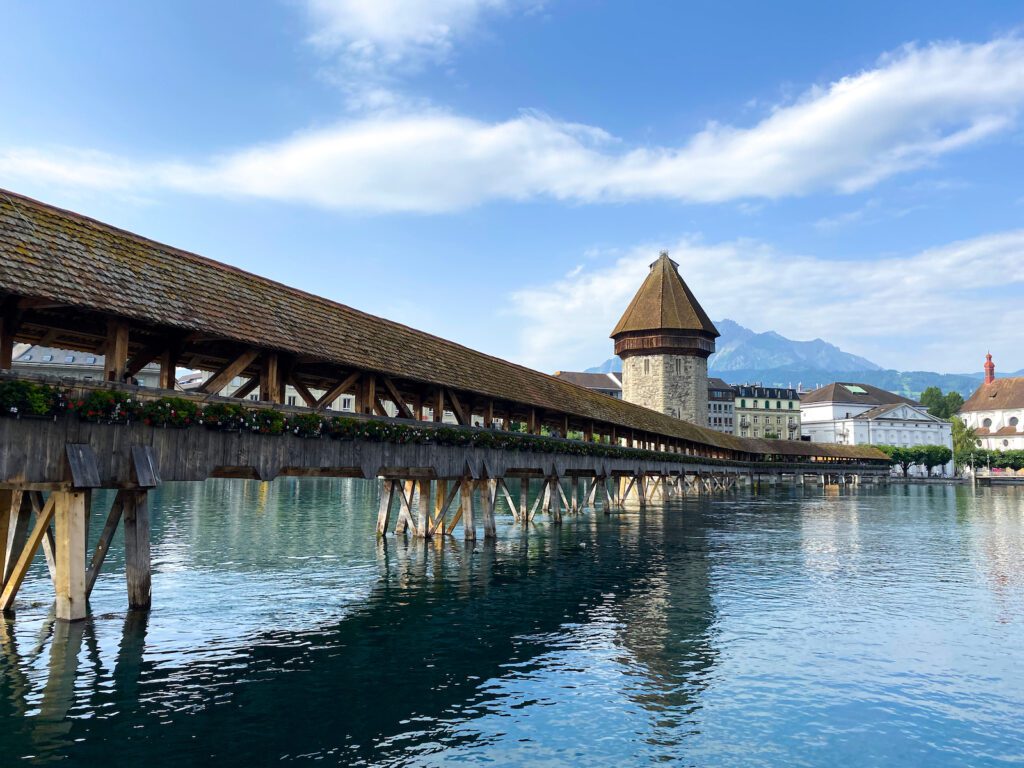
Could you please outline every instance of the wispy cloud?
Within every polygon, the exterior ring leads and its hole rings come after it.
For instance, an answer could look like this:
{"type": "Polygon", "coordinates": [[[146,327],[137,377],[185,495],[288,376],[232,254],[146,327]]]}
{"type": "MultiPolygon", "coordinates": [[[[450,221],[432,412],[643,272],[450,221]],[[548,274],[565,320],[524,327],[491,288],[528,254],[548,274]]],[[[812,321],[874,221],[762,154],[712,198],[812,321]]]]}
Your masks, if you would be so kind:
{"type": "MultiPolygon", "coordinates": [[[[0,151],[0,172],[6,177],[151,191],[168,188],[204,194],[265,197],[341,210],[439,212],[457,210],[493,201],[549,199],[579,203],[619,202],[659,198],[699,203],[770,199],[828,191],[843,193],[864,190],[891,176],[937,162],[944,155],[985,140],[1015,125],[1024,101],[1024,41],[1013,36],[979,44],[948,43],[905,48],[883,57],[875,68],[808,91],[794,103],[776,108],[768,117],[749,128],[713,124],[676,147],[631,147],[597,127],[568,123],[529,111],[497,124],[435,110],[419,110],[366,117],[190,164],[133,162],[30,149],[0,151]]],[[[397,50],[419,38],[398,36],[397,50]]]]}
{"type": "MultiPolygon", "coordinates": [[[[884,365],[904,369],[924,368],[956,371],[969,366],[987,347],[1005,351],[1004,360],[1017,356],[1019,328],[1024,316],[1019,299],[1024,281],[1024,229],[954,243],[906,256],[873,261],[832,259],[782,253],[762,243],[746,240],[706,245],[697,238],[683,238],[671,246],[672,257],[681,265],[681,273],[711,316],[729,317],[756,330],[775,330],[794,339],[823,338],[884,365]]],[[[612,355],[608,334],[648,271],[648,266],[664,244],[643,244],[623,254],[607,254],[603,266],[584,265],[562,279],[514,292],[511,306],[523,327],[517,359],[547,371],[597,364],[612,355]]]]}
{"type": "Polygon", "coordinates": [[[476,30],[484,15],[533,8],[540,3],[523,0],[304,0],[312,27],[310,42],[332,62],[331,76],[350,94],[350,105],[358,109],[374,111],[397,106],[407,101],[394,88],[400,77],[427,65],[443,63],[451,54],[456,44],[476,30]]]}

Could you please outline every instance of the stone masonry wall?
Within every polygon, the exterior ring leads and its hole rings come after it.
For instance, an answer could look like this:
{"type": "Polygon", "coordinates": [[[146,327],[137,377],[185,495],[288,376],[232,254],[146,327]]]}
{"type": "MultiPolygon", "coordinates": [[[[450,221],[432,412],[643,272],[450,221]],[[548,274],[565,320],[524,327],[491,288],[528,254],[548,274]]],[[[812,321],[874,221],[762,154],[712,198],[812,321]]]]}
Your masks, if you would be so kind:
{"type": "Polygon", "coordinates": [[[707,360],[698,356],[658,354],[630,356],[623,361],[623,399],[702,426],[706,426],[708,409],[707,360]]]}

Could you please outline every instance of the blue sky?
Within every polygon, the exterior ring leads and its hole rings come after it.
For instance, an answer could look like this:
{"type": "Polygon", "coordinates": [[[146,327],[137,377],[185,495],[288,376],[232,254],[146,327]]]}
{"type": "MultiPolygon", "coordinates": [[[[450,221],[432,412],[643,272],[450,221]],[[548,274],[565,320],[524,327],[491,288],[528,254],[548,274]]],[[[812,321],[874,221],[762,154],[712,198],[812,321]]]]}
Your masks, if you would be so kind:
{"type": "Polygon", "coordinates": [[[543,370],[583,368],[611,356],[609,332],[660,248],[669,248],[710,315],[801,339],[820,337],[891,368],[976,371],[989,348],[1002,372],[1024,368],[1024,173],[1024,41],[1020,3],[686,3],[561,0],[275,0],[214,3],[173,0],[82,3],[54,0],[46,3],[0,2],[0,185],[543,370]]]}

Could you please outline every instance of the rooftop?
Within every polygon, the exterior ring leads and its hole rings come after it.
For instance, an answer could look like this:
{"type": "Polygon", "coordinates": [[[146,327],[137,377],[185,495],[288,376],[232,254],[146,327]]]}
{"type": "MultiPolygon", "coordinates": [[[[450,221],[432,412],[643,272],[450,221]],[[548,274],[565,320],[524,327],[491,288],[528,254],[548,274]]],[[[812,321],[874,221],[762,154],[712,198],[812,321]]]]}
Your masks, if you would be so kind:
{"type": "Polygon", "coordinates": [[[650,272],[613,331],[612,338],[623,333],[641,331],[676,330],[700,331],[716,339],[720,334],[678,272],[678,264],[670,259],[667,252],[662,252],[658,259],[650,265],[650,272]]]}
{"type": "Polygon", "coordinates": [[[804,394],[801,398],[801,405],[836,403],[857,405],[876,406],[905,403],[917,406],[921,404],[910,399],[867,384],[844,382],[836,382],[804,394]]]}
{"type": "Polygon", "coordinates": [[[983,411],[1015,409],[1024,409],[1024,376],[1013,378],[998,378],[990,383],[982,384],[964,404],[959,412],[983,411]]]}

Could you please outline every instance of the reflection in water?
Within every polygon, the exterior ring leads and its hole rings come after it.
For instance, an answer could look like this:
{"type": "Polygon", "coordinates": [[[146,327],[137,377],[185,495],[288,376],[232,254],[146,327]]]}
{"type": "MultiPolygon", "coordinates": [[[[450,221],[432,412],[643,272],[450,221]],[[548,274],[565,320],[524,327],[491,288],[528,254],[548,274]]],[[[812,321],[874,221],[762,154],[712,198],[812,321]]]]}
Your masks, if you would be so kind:
{"type": "MultiPolygon", "coordinates": [[[[851,764],[996,764],[1024,751],[1018,724],[1024,693],[1016,669],[1024,660],[1023,500],[1016,492],[937,487],[848,492],[829,497],[795,488],[715,500],[688,500],[612,516],[569,516],[561,527],[502,528],[497,542],[374,540],[372,484],[342,481],[223,482],[165,487],[154,504],[154,612],[125,612],[119,544],[94,594],[92,619],[73,625],[55,623],[44,600],[22,607],[16,622],[0,622],[0,755],[76,765],[266,764],[271,762],[440,765],[459,760],[505,764],[624,764],[667,761],[706,765],[851,764]]],[[[46,568],[38,563],[26,588],[45,594],[46,568]]]]}

